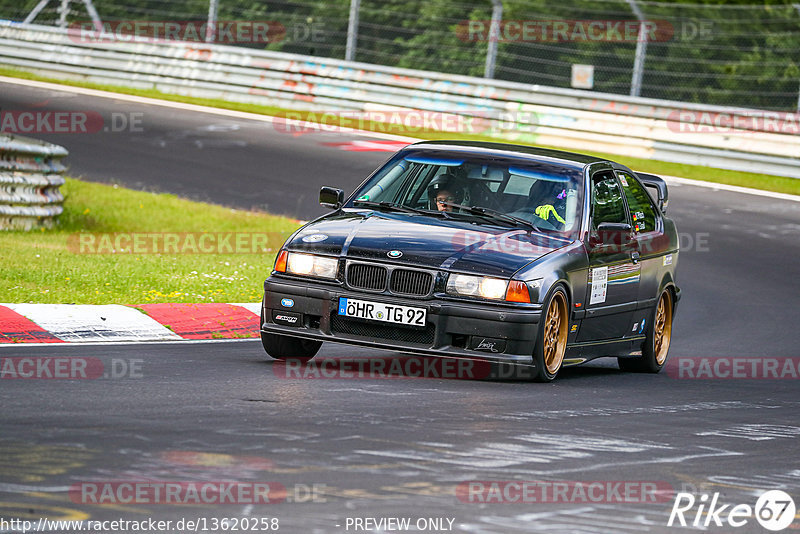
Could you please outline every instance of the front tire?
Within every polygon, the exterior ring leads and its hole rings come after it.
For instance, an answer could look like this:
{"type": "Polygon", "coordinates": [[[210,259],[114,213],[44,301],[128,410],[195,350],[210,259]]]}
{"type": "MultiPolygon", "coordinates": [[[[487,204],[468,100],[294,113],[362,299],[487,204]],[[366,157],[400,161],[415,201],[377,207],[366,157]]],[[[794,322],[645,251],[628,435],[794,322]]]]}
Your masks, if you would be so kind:
{"type": "Polygon", "coordinates": [[[275,359],[282,360],[290,359],[307,361],[313,358],[317,353],[322,345],[322,341],[309,340],[276,334],[261,332],[261,340],[264,348],[268,355],[275,359]]]}
{"type": "Polygon", "coordinates": [[[552,293],[543,309],[545,310],[534,350],[534,360],[536,367],[536,374],[533,379],[538,382],[549,382],[555,379],[562,366],[566,349],[569,322],[568,317],[569,308],[567,295],[562,287],[558,285],[552,293]]]}
{"type": "Polygon", "coordinates": [[[650,322],[642,349],[642,358],[619,358],[618,363],[621,370],[630,372],[657,373],[661,370],[666,362],[671,339],[674,307],[672,292],[665,288],[660,297],[655,311],[650,322]]]}
{"type": "MultiPolygon", "coordinates": [[[[307,361],[313,358],[319,350],[322,344],[321,341],[308,340],[261,331],[260,334],[262,345],[267,354],[275,359],[282,360],[291,359],[307,361]]],[[[265,322],[265,296],[261,307],[261,327],[265,322]]]]}

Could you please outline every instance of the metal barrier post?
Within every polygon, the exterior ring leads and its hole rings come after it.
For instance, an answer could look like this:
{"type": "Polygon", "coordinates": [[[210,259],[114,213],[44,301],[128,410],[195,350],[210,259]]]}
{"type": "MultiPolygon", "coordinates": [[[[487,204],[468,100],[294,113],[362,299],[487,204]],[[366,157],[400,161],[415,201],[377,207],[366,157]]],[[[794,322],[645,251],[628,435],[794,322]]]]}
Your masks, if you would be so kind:
{"type": "Polygon", "coordinates": [[[218,0],[209,0],[209,7],[206,31],[205,40],[206,42],[213,43],[216,37],[216,28],[218,12],[218,0]]]}
{"type": "Polygon", "coordinates": [[[492,10],[492,16],[488,38],[487,54],[486,59],[484,77],[490,79],[494,78],[495,67],[498,43],[500,32],[500,23],[502,18],[503,8],[502,0],[492,0],[493,7],[492,10]]]}
{"type": "Polygon", "coordinates": [[[348,25],[346,47],[345,60],[350,61],[354,61],[357,46],[358,26],[359,22],[360,0],[351,0],[348,25]]]}
{"type": "Polygon", "coordinates": [[[639,31],[637,41],[631,85],[630,96],[640,96],[647,45],[647,32],[644,15],[635,0],[626,0],[640,23],[639,31]]]}

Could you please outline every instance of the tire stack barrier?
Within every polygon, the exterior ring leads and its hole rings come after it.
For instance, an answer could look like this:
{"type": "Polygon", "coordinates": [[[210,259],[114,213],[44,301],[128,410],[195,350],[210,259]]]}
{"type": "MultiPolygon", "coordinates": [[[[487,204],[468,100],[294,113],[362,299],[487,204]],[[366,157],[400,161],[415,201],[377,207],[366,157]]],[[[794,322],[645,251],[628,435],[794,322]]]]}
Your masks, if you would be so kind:
{"type": "Polygon", "coordinates": [[[39,227],[50,227],[54,224],[56,217],[62,213],[64,198],[59,188],[65,183],[63,175],[65,168],[61,160],[69,154],[64,147],[23,137],[0,135],[0,230],[18,229],[29,230],[39,227]]]}

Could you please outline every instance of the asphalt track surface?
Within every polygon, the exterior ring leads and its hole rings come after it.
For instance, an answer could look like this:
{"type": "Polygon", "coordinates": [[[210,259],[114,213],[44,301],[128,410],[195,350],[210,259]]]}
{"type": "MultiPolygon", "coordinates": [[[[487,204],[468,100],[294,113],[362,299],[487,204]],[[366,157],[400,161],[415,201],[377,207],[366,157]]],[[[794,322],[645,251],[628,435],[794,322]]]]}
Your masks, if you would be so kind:
{"type": "MultiPolygon", "coordinates": [[[[674,372],[651,375],[622,374],[613,360],[599,360],[581,368],[565,369],[555,383],[542,385],[513,380],[383,378],[285,379],[285,367],[267,360],[258,341],[228,343],[3,347],[0,357],[65,356],[101,359],[107,371],[135,363],[140,372],[115,378],[91,380],[0,380],[0,518],[159,519],[245,517],[279,518],[282,532],[346,532],[348,517],[453,518],[453,532],[677,532],[690,530],[666,526],[673,503],[670,497],[651,502],[599,502],[573,494],[557,503],[479,503],[457,499],[456,489],[471,481],[645,481],[700,495],[719,493],[720,504],[753,504],[763,491],[780,487],[800,503],[800,461],[798,455],[800,392],[798,380],[682,379],[674,372]],[[278,482],[288,489],[289,500],[266,505],[89,504],[70,496],[69,488],[84,482],[136,480],[278,482]],[[315,499],[305,491],[317,484],[315,499]]],[[[291,136],[262,123],[0,84],[0,109],[31,107],[142,113],[143,132],[37,135],[68,147],[72,174],[246,208],[259,207],[305,219],[322,212],[313,203],[320,184],[352,188],[389,154],[385,152],[349,152],[327,144],[364,139],[355,135],[315,134],[291,136]]],[[[670,358],[797,358],[800,203],[683,185],[670,187],[670,211],[683,237],[677,278],[684,295],[676,314],[670,358]]],[[[316,358],[336,369],[380,356],[400,367],[414,361],[412,356],[327,344],[316,358]]],[[[767,532],[752,517],[743,528],[709,526],[708,532],[767,532]]],[[[697,506],[685,515],[692,522],[697,506]]]]}

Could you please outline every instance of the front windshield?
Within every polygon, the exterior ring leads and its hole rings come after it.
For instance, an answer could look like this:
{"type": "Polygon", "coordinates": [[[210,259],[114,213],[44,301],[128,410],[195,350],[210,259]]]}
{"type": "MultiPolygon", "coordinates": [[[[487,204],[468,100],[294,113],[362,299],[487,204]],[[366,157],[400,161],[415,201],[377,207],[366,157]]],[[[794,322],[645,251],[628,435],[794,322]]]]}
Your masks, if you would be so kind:
{"type": "Polygon", "coordinates": [[[494,216],[496,224],[513,224],[512,218],[529,223],[539,230],[569,235],[578,230],[580,218],[581,174],[579,169],[547,163],[534,162],[521,158],[491,157],[452,153],[445,156],[422,154],[409,151],[400,154],[391,160],[357,191],[349,207],[379,203],[446,217],[482,218],[485,223],[494,216]],[[472,210],[475,206],[484,210],[472,210]]]}

